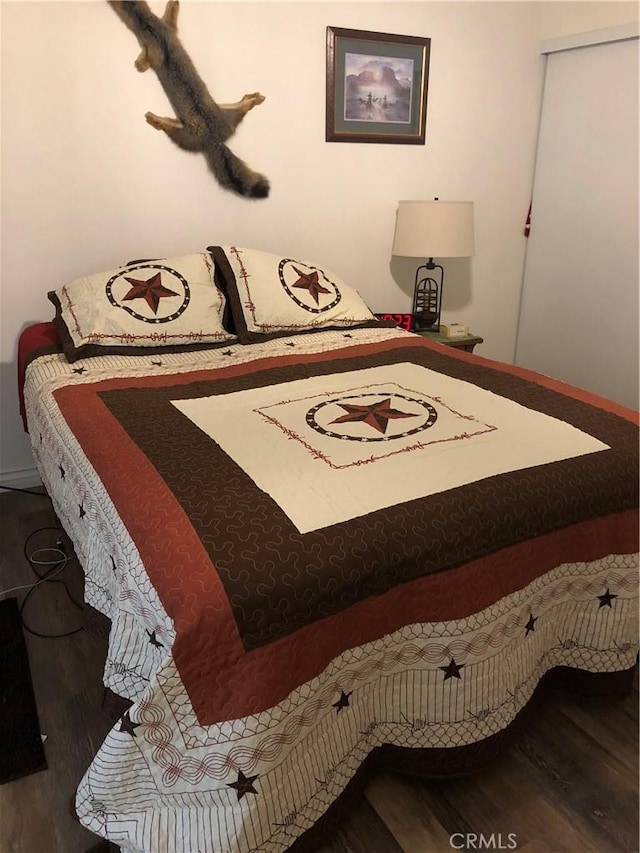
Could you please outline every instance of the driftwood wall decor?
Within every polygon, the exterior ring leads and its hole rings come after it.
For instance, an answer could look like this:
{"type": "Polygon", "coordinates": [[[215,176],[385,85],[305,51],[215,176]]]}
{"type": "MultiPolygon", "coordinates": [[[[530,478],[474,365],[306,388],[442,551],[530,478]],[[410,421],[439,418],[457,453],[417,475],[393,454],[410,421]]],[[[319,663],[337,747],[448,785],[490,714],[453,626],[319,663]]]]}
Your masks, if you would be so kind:
{"type": "Polygon", "coordinates": [[[184,150],[203,153],[214,176],[222,186],[242,196],[264,198],[269,194],[269,183],[265,176],[253,171],[224,144],[233,134],[237,126],[249,110],[264,101],[264,96],[257,92],[245,95],[238,103],[221,105],[214,101],[179,39],[177,32],[178,0],[169,0],[161,18],[154,14],[147,3],[136,0],[108,0],[109,4],[137,38],[142,50],[135,63],[138,71],[154,70],[175,112],[175,117],[160,117],[151,112],[145,114],[146,121],[154,128],[164,131],[174,143],[184,150]]]}

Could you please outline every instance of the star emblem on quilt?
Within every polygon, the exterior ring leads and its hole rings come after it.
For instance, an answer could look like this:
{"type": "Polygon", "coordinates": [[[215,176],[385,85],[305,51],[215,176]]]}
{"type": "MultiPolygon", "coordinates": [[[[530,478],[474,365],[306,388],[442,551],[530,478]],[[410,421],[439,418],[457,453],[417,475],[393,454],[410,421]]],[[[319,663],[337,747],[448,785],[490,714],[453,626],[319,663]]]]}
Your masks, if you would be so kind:
{"type": "Polygon", "coordinates": [[[156,636],[156,632],[154,631],[152,632],[148,630],[146,632],[149,639],[149,643],[158,648],[164,648],[163,644],[159,642],[156,636]]]}
{"type": "Polygon", "coordinates": [[[610,593],[609,587],[607,588],[605,593],[602,595],[596,597],[600,600],[599,609],[603,607],[607,606],[611,609],[613,599],[619,597],[615,594],[610,593]]]}
{"type": "Polygon", "coordinates": [[[391,403],[391,397],[369,404],[362,405],[343,403],[337,403],[341,408],[345,410],[346,414],[340,416],[331,422],[332,424],[352,422],[363,422],[380,433],[386,433],[389,420],[417,417],[415,413],[405,412],[392,408],[391,403]]]}
{"type": "Polygon", "coordinates": [[[340,697],[336,703],[333,703],[332,707],[336,708],[336,713],[338,714],[345,708],[350,706],[349,698],[352,694],[352,692],[346,693],[341,690],[340,697]]]}
{"type": "Polygon", "coordinates": [[[161,272],[159,271],[146,280],[136,279],[131,277],[125,276],[125,280],[132,285],[131,289],[122,297],[123,301],[131,301],[137,299],[144,299],[147,304],[154,314],[157,314],[160,299],[180,295],[166,287],[161,283],[161,272]]]}
{"type": "Polygon", "coordinates": [[[461,679],[460,671],[466,665],[462,664],[457,664],[452,657],[450,663],[446,666],[442,666],[438,668],[445,673],[444,681],[449,680],[447,679],[454,678],[461,679]]]}
{"type": "Polygon", "coordinates": [[[299,279],[291,287],[307,290],[318,306],[319,302],[319,294],[329,294],[331,291],[323,286],[319,281],[317,269],[310,273],[306,273],[293,265],[295,272],[299,275],[299,279]]]}
{"type": "Polygon", "coordinates": [[[138,723],[134,723],[131,719],[128,711],[126,711],[120,721],[120,727],[119,731],[128,733],[133,737],[137,737],[135,730],[140,724],[138,723]]]}
{"type": "Polygon", "coordinates": [[[253,785],[253,782],[258,778],[258,774],[249,777],[245,776],[243,772],[239,769],[238,774],[238,778],[236,782],[231,783],[227,783],[227,786],[236,790],[238,803],[247,793],[258,794],[253,785]]]}
{"type": "Polygon", "coordinates": [[[363,391],[353,394],[342,394],[338,397],[320,400],[305,413],[305,421],[308,427],[326,437],[363,443],[382,442],[405,438],[431,428],[438,421],[438,413],[435,407],[424,398],[410,396],[391,390],[377,388],[371,391],[363,391]]]}
{"type": "Polygon", "coordinates": [[[534,631],[535,627],[535,623],[539,617],[534,617],[533,614],[530,614],[529,619],[525,626],[525,636],[534,631]]]}

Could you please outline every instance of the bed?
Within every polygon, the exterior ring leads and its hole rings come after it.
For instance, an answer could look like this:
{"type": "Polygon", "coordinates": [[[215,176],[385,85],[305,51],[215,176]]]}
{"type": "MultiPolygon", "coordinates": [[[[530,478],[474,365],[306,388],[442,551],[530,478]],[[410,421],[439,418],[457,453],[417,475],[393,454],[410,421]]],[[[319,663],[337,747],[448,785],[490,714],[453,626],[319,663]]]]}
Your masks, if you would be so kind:
{"type": "Polygon", "coordinates": [[[76,811],[84,826],[128,851],[225,851],[241,853],[308,849],[374,767],[384,766],[434,777],[470,772],[500,755],[544,684],[570,682],[584,689],[626,690],[631,684],[638,648],[638,414],[547,377],[443,346],[376,320],[354,289],[320,266],[255,250],[217,246],[184,258],[140,261],[70,283],[50,294],[56,319],[29,327],[21,336],[19,359],[21,405],[39,473],[85,572],[85,603],[111,622],[103,684],[127,705],[77,788],[76,811]]]}

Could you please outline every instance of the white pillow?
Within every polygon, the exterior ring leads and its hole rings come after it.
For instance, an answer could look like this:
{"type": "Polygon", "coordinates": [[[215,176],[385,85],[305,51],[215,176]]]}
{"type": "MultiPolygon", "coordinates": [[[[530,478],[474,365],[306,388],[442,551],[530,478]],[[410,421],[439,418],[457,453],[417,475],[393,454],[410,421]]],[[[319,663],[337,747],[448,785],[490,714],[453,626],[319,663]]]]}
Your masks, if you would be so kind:
{"type": "Polygon", "coordinates": [[[249,343],[301,332],[380,324],[357,292],[332,272],[311,263],[258,250],[226,246],[210,246],[209,250],[214,258],[216,281],[226,294],[237,334],[241,343],[249,343]]]}
{"type": "Polygon", "coordinates": [[[55,325],[62,342],[68,361],[115,352],[127,354],[132,350],[137,354],[223,344],[236,339],[221,323],[226,300],[215,284],[211,258],[206,252],[176,258],[135,262],[117,269],[77,279],[48,294],[56,309],[55,325]]]}

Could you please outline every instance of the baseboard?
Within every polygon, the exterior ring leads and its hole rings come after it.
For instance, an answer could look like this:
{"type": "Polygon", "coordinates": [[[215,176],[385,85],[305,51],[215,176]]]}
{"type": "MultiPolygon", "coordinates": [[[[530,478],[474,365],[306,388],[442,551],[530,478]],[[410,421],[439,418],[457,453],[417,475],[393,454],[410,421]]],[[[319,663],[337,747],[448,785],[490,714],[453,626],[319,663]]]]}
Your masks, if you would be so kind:
{"type": "Polygon", "coordinates": [[[26,489],[31,489],[42,485],[41,479],[35,467],[16,469],[6,471],[0,471],[0,491],[7,488],[26,489]]]}

